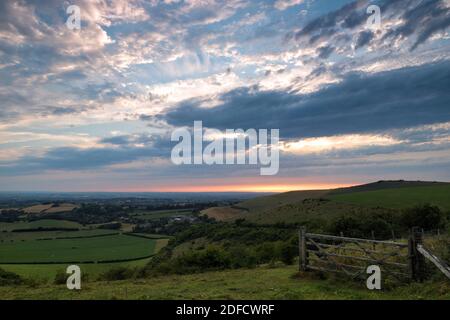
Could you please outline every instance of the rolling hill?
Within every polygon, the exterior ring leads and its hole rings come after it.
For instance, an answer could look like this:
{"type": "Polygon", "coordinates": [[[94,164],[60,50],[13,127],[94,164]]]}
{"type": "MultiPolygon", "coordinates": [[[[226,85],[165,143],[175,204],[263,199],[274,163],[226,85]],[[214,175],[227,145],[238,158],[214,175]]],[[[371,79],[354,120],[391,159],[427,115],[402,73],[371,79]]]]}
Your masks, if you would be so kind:
{"type": "Polygon", "coordinates": [[[232,221],[238,219],[245,219],[251,222],[264,224],[283,223],[296,223],[304,221],[311,217],[320,218],[326,218],[334,215],[351,212],[355,213],[390,209],[395,210],[407,208],[426,203],[438,206],[445,211],[450,211],[450,183],[437,182],[407,181],[400,180],[396,181],[383,181],[345,188],[325,190],[295,191],[251,199],[230,207],[208,208],[203,213],[218,220],[225,221],[232,221]]]}

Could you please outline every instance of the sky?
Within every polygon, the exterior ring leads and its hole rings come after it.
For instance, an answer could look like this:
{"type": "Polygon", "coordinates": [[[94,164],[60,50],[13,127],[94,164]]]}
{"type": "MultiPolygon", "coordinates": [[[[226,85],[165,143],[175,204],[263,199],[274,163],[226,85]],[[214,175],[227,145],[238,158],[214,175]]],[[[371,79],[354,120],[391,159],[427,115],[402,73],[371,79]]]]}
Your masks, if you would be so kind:
{"type": "Polygon", "coordinates": [[[450,181],[450,0],[280,0],[266,1],[244,0],[6,0],[0,2],[0,191],[200,191],[277,191],[330,188],[390,179],[450,181]],[[171,133],[178,128],[192,128],[194,121],[202,121],[206,129],[280,129],[280,158],[278,175],[261,176],[259,165],[175,165],[171,160],[171,133]],[[67,8],[72,5],[80,7],[80,29],[69,28],[67,8]],[[372,5],[380,7],[380,24],[374,26],[373,11],[366,11],[372,5]]]}

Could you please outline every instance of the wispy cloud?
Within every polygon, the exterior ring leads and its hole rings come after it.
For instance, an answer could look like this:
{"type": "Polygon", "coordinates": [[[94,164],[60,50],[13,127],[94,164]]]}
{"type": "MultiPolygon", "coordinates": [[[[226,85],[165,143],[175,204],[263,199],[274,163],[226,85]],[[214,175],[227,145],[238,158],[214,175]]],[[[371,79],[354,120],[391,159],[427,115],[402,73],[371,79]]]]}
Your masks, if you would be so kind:
{"type": "Polygon", "coordinates": [[[283,147],[279,179],[308,179],[317,184],[330,178],[343,183],[359,181],[373,177],[391,177],[399,171],[407,178],[421,173],[424,178],[441,177],[440,172],[449,166],[450,96],[448,90],[450,83],[450,6],[446,0],[356,0],[280,0],[270,1],[222,0],[101,0],[97,1],[77,0],[70,3],[81,7],[81,30],[69,30],[66,25],[68,3],[55,0],[0,1],[0,175],[5,182],[1,188],[29,189],[37,174],[49,176],[48,187],[72,182],[82,188],[88,185],[86,172],[98,173],[95,179],[99,186],[107,187],[114,178],[118,185],[131,188],[134,180],[149,190],[186,180],[198,186],[220,173],[224,184],[237,185],[229,179],[248,179],[253,185],[264,182],[251,180],[258,168],[173,167],[168,159],[172,144],[168,138],[171,129],[181,126],[191,126],[194,120],[203,120],[205,126],[213,128],[280,128],[283,147]],[[381,24],[379,29],[367,29],[367,7],[371,4],[380,5],[381,24]],[[61,178],[61,171],[71,176],[70,182],[61,178]]]}

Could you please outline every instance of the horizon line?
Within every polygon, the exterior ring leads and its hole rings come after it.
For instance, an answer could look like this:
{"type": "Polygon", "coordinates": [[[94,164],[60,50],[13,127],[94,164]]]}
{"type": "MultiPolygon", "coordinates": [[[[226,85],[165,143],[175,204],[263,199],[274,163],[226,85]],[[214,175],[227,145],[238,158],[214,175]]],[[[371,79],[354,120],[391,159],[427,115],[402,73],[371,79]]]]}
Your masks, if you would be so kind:
{"type": "Polygon", "coordinates": [[[361,183],[324,184],[294,184],[258,185],[231,186],[229,185],[221,186],[211,186],[189,187],[178,189],[145,189],[111,190],[88,190],[84,191],[76,190],[61,191],[51,190],[45,190],[41,191],[35,190],[0,190],[0,193],[126,193],[130,194],[135,193],[171,193],[175,194],[190,193],[212,193],[279,193],[297,191],[306,191],[335,189],[352,187],[380,182],[412,182],[435,183],[450,183],[450,182],[440,181],[408,180],[399,179],[395,180],[383,180],[361,183]]]}

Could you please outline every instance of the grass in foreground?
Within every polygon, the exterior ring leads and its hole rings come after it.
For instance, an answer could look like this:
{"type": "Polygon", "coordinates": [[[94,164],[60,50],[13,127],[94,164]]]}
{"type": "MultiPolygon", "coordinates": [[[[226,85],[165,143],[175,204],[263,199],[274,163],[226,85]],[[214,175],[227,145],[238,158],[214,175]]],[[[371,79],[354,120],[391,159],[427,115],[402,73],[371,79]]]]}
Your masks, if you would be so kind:
{"type": "Polygon", "coordinates": [[[82,291],[68,291],[64,285],[45,285],[37,287],[22,286],[10,287],[0,287],[0,299],[262,299],[267,300],[296,299],[314,299],[318,300],[329,299],[450,299],[450,284],[446,282],[438,283],[412,284],[389,291],[374,292],[366,289],[364,283],[348,282],[337,282],[330,280],[315,280],[309,276],[297,277],[295,266],[273,268],[263,267],[255,269],[244,269],[178,276],[167,276],[149,279],[108,282],[89,282],[82,284],[82,291]]]}

